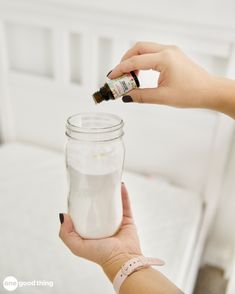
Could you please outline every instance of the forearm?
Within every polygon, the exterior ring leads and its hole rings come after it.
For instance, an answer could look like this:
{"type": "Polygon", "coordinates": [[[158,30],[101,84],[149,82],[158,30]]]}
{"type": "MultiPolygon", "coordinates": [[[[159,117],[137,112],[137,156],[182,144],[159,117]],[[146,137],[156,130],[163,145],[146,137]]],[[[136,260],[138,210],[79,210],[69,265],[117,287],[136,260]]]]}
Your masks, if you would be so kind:
{"type": "MultiPolygon", "coordinates": [[[[162,274],[158,271],[150,267],[146,269],[141,269],[133,273],[126,278],[120,289],[120,294],[130,294],[134,293],[139,294],[182,294],[182,292],[171,282],[162,274]]],[[[131,258],[129,257],[124,257],[124,256],[119,259],[111,263],[102,268],[110,280],[112,282],[116,274],[125,262],[131,258]]],[[[133,256],[130,257],[133,258],[133,256]]]]}
{"type": "Polygon", "coordinates": [[[149,269],[143,269],[134,273],[127,278],[126,280],[123,284],[121,288],[120,294],[129,294],[133,293],[140,294],[178,294],[182,293],[179,289],[162,274],[158,271],[152,268],[147,268],[149,269]]]}
{"type": "Polygon", "coordinates": [[[228,79],[226,78],[222,78],[216,77],[215,79],[213,92],[215,104],[211,107],[214,110],[225,113],[235,119],[235,80],[228,79]]]}

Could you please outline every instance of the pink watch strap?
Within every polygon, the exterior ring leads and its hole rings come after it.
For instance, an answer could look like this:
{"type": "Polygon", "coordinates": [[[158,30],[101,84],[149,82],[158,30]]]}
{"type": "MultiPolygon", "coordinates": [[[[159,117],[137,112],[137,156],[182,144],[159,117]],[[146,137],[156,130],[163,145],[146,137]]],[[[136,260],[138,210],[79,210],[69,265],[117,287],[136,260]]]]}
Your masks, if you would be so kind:
{"type": "Polygon", "coordinates": [[[156,258],[151,258],[142,256],[138,256],[128,261],[124,264],[116,275],[113,281],[113,286],[117,294],[118,293],[119,293],[120,288],[125,279],[132,273],[138,270],[143,268],[147,268],[153,265],[159,266],[164,265],[164,261],[161,260],[156,258]]]}

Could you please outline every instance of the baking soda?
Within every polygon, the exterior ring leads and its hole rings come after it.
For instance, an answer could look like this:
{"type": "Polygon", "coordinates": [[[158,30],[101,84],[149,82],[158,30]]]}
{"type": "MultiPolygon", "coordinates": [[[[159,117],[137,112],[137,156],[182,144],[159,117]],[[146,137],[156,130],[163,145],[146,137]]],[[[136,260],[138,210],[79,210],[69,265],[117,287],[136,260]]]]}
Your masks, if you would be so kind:
{"type": "Polygon", "coordinates": [[[109,173],[99,174],[94,174],[82,173],[70,166],[68,166],[69,177],[70,181],[69,202],[68,204],[69,212],[72,218],[76,231],[84,238],[94,239],[112,236],[117,231],[121,224],[122,220],[122,212],[121,189],[120,185],[121,175],[121,171],[113,171],[109,173]]]}

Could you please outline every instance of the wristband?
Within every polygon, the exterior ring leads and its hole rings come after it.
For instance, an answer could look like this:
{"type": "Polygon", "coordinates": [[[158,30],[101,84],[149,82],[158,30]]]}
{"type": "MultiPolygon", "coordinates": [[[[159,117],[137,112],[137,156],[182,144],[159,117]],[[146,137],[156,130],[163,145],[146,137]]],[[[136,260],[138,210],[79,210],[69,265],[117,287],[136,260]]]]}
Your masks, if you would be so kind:
{"type": "Polygon", "coordinates": [[[140,269],[147,268],[153,265],[157,266],[161,266],[164,265],[164,261],[161,260],[156,258],[150,258],[142,256],[138,256],[130,260],[123,264],[121,268],[116,275],[113,281],[113,286],[117,294],[118,293],[119,293],[120,288],[125,279],[134,272],[139,270],[140,269]]]}

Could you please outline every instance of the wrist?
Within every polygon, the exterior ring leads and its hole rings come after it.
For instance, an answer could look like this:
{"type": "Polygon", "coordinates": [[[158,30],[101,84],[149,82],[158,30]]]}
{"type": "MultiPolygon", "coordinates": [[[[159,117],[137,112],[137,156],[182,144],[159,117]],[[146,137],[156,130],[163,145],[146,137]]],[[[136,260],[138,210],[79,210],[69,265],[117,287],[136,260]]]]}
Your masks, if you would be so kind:
{"type": "Polygon", "coordinates": [[[219,87],[220,81],[219,83],[220,78],[219,77],[208,74],[207,78],[206,78],[204,83],[202,83],[202,87],[199,87],[200,91],[197,93],[199,101],[199,107],[213,110],[217,110],[219,106],[220,102],[221,103],[219,87]]]}
{"type": "Polygon", "coordinates": [[[102,268],[106,275],[109,279],[112,283],[116,275],[124,263],[131,259],[141,255],[125,253],[120,253],[122,254],[119,254],[105,262],[102,266],[102,268]]]}
{"type": "Polygon", "coordinates": [[[220,111],[220,110],[223,106],[224,102],[224,93],[223,95],[224,88],[224,84],[226,79],[222,77],[214,77],[213,90],[213,98],[215,102],[213,106],[213,110],[220,111]]]}
{"type": "Polygon", "coordinates": [[[211,109],[229,114],[228,111],[230,108],[231,101],[231,97],[233,97],[235,92],[235,84],[233,80],[227,78],[219,77],[214,77],[213,88],[213,96],[212,98],[214,102],[211,108],[211,109]]]}

